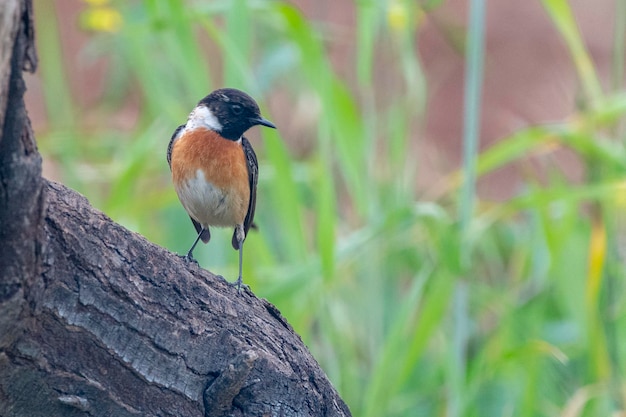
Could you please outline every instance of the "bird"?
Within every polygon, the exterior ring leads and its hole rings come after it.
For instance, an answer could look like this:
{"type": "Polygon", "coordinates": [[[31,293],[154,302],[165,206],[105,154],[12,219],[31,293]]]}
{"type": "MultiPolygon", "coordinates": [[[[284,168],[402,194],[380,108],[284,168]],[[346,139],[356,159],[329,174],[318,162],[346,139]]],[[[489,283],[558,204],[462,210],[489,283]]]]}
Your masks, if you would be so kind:
{"type": "Polygon", "coordinates": [[[261,116],[258,104],[245,92],[232,88],[217,89],[201,99],[189,115],[186,123],[177,127],[170,140],[167,151],[167,160],[171,171],[173,184],[180,201],[190,218],[198,234],[185,258],[194,262],[193,251],[200,240],[207,244],[211,238],[210,227],[234,227],[231,246],[239,252],[239,272],[237,280],[233,284],[240,293],[242,284],[243,245],[249,230],[253,225],[255,211],[258,176],[258,162],[255,152],[244,134],[251,127],[259,125],[277,129],[273,123],[261,116]]]}

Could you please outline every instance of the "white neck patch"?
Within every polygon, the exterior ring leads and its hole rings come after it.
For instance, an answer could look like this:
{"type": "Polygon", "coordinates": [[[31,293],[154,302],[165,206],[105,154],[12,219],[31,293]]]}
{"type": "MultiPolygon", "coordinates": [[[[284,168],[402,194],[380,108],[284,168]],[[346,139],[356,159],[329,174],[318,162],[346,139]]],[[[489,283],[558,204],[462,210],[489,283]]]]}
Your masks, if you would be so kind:
{"type": "Polygon", "coordinates": [[[190,129],[192,130],[201,127],[203,127],[213,131],[220,132],[223,127],[219,122],[217,118],[211,111],[208,107],[201,105],[196,107],[195,107],[188,117],[188,120],[185,126],[185,130],[190,129]]]}

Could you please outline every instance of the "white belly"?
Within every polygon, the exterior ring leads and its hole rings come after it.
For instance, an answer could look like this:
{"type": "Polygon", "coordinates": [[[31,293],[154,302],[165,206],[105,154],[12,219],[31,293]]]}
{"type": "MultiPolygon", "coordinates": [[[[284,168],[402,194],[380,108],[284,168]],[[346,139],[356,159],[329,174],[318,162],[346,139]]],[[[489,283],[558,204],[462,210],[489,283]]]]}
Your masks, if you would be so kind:
{"type": "MultiPolygon", "coordinates": [[[[204,174],[201,170],[197,170],[196,176],[184,181],[180,187],[176,187],[176,191],[182,204],[189,214],[204,227],[211,226],[225,227],[234,226],[243,220],[236,219],[235,214],[241,210],[236,209],[241,206],[244,202],[239,200],[231,193],[226,190],[216,187],[211,183],[205,180],[204,174]]],[[[249,203],[245,202],[246,207],[249,203]]]]}

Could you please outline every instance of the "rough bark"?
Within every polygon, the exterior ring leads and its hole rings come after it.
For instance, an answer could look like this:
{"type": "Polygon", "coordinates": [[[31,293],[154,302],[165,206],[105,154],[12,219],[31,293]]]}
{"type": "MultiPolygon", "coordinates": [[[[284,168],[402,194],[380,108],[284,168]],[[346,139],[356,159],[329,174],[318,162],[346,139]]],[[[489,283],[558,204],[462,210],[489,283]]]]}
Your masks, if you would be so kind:
{"type": "Polygon", "coordinates": [[[0,141],[0,417],[31,416],[350,416],[350,412],[300,339],[275,307],[246,290],[240,295],[222,279],[119,226],[90,206],[85,198],[61,185],[41,179],[41,162],[24,107],[22,71],[36,69],[32,30],[32,9],[29,1],[4,0],[0,5],[0,119],[2,130],[0,141]],[[6,44],[11,45],[10,58],[5,62],[6,44]]]}

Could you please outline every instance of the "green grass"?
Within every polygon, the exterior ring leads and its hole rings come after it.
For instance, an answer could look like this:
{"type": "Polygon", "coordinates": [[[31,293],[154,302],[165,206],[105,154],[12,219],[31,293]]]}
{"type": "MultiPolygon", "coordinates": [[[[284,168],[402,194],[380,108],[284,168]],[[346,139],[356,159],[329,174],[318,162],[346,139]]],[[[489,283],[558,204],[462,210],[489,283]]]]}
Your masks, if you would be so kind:
{"type": "MultiPolygon", "coordinates": [[[[264,101],[274,89],[301,103],[317,120],[311,152],[294,159],[280,130],[264,130],[257,149],[261,167],[257,220],[261,230],[246,241],[245,280],[257,294],[276,304],[303,338],[356,416],[605,416],[624,408],[626,322],[623,278],[626,273],[620,246],[626,200],[624,129],[626,94],[624,87],[624,5],[617,1],[611,88],[603,88],[566,0],[543,0],[544,10],[570,51],[583,91],[579,112],[552,124],[523,128],[478,154],[484,13],[481,2],[470,2],[472,19],[464,39],[468,64],[463,166],[442,180],[436,197],[426,201],[417,191],[413,133],[423,123],[427,89],[415,43],[420,17],[439,6],[439,1],[420,2],[421,10],[410,0],[355,1],[356,31],[353,78],[345,79],[330,62],[326,22],[307,19],[297,8],[285,2],[244,0],[185,3],[172,0],[120,1],[105,5],[123,20],[112,32],[95,33],[88,47],[89,56],[105,56],[110,60],[106,92],[96,112],[101,115],[96,123],[80,124],[85,112],[70,93],[52,2],[37,0],[36,9],[45,104],[51,119],[48,131],[36,132],[43,155],[58,165],[64,182],[87,195],[93,204],[124,225],[181,254],[194,238],[193,230],[172,189],[164,154],[170,134],[200,98],[218,85],[242,88],[257,97],[270,121],[289,123],[290,116],[270,115],[264,101]],[[557,168],[548,172],[546,183],[529,176],[523,192],[502,204],[481,200],[474,187],[475,180],[535,153],[548,162],[554,148],[570,149],[584,165],[585,179],[572,184],[557,168]],[[141,104],[137,122],[131,131],[111,128],[108,119],[130,90],[139,95],[141,104]],[[390,92],[373,82],[378,55],[383,54],[399,84],[390,92]]],[[[236,275],[236,253],[229,247],[230,231],[216,231],[210,245],[195,252],[203,266],[229,277],[236,275]]],[[[97,20],[105,6],[93,5],[87,11],[97,20]]]]}

